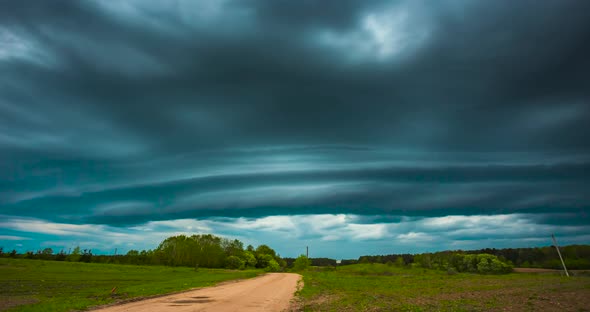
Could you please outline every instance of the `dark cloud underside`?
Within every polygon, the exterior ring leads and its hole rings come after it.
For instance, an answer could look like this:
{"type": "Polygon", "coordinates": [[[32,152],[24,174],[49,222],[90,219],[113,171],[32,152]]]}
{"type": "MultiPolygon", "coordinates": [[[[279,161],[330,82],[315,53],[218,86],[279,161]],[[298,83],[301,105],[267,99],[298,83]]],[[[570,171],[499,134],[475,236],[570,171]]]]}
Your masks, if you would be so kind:
{"type": "Polygon", "coordinates": [[[466,216],[524,213],[536,224],[587,225],[590,149],[590,78],[590,1],[440,1],[179,1],[169,2],[121,1],[0,1],[0,214],[66,223],[125,226],[185,218],[246,217],[338,213],[380,218],[466,216]]]}

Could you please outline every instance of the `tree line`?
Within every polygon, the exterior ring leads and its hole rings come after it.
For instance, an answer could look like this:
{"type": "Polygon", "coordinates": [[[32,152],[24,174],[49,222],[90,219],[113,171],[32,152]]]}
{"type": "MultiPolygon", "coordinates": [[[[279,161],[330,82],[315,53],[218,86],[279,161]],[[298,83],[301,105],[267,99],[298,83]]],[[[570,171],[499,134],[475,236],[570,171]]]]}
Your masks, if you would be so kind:
{"type": "MultiPolygon", "coordinates": [[[[94,255],[91,250],[77,247],[71,252],[60,251],[56,253],[49,247],[35,252],[29,251],[24,254],[18,254],[16,250],[6,252],[0,246],[0,256],[8,257],[62,261],[151,265],[159,265],[241,269],[250,268],[260,268],[275,272],[294,265],[296,258],[281,258],[273,249],[266,245],[261,245],[256,248],[250,245],[245,248],[242,242],[206,234],[189,236],[183,235],[173,236],[162,241],[158,247],[152,250],[129,250],[125,255],[94,255]]],[[[380,263],[401,266],[415,266],[438,269],[452,268],[458,271],[477,271],[478,263],[484,272],[487,266],[492,266],[503,270],[507,269],[500,262],[508,266],[531,268],[562,269],[558,254],[553,246],[528,248],[517,248],[466,250],[444,251],[432,253],[408,254],[367,255],[354,259],[341,260],[340,266],[359,263],[380,263]],[[490,258],[484,255],[494,255],[499,263],[490,258]]],[[[568,269],[590,269],[590,245],[571,245],[559,247],[568,269]]],[[[309,258],[311,266],[336,266],[336,260],[329,258],[309,258]]]]}
{"type": "Polygon", "coordinates": [[[50,247],[36,252],[29,251],[24,254],[17,254],[16,249],[6,253],[0,247],[0,256],[7,257],[62,261],[146,265],[187,266],[191,267],[240,269],[255,268],[264,269],[268,271],[281,271],[288,265],[273,249],[266,245],[261,245],[256,248],[250,245],[245,248],[243,243],[236,239],[232,240],[215,236],[210,234],[188,236],[180,235],[169,237],[160,243],[158,247],[152,250],[129,250],[125,255],[94,255],[90,249],[83,249],[76,247],[72,252],[66,253],[62,250],[56,254],[50,247]]]}
{"type": "MultiPolygon", "coordinates": [[[[544,247],[522,248],[508,248],[500,249],[490,248],[464,251],[460,250],[418,254],[394,254],[384,255],[362,256],[357,260],[349,260],[345,263],[395,263],[405,265],[417,265],[432,268],[437,268],[445,266],[456,255],[463,256],[484,254],[496,256],[499,261],[515,267],[556,269],[561,269],[562,267],[558,254],[554,246],[546,246],[544,247]]],[[[590,269],[590,245],[570,245],[559,248],[568,269],[590,269]]]]}

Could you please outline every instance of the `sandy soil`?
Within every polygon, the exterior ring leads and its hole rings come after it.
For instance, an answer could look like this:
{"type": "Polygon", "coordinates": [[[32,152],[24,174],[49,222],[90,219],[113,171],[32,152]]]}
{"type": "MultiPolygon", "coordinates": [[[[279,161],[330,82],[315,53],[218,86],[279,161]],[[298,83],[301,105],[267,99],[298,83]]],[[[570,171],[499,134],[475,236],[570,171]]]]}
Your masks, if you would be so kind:
{"type": "Polygon", "coordinates": [[[513,268],[514,272],[519,273],[559,273],[564,271],[551,269],[533,268],[513,268]]]}
{"type": "MultiPolygon", "coordinates": [[[[565,274],[563,270],[548,269],[536,268],[513,268],[514,272],[519,273],[550,273],[562,275],[566,275],[565,274]]],[[[590,270],[568,270],[568,271],[571,276],[586,275],[590,275],[590,270]]]]}
{"type": "Polygon", "coordinates": [[[263,276],[232,283],[228,283],[213,287],[204,288],[172,295],[149,299],[98,309],[92,311],[109,312],[160,311],[164,312],[171,311],[180,312],[187,311],[217,311],[221,312],[228,311],[283,311],[288,309],[301,276],[293,273],[271,273],[263,276]]]}

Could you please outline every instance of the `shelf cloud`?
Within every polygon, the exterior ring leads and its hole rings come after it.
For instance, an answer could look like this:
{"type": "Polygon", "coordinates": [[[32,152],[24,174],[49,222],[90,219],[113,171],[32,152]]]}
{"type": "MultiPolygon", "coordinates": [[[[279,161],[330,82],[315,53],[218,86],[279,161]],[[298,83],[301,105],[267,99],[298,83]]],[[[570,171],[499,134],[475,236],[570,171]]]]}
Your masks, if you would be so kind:
{"type": "Polygon", "coordinates": [[[451,248],[546,245],[551,231],[564,236],[563,243],[580,243],[589,236],[590,134],[590,40],[590,3],[579,1],[480,2],[452,0],[433,3],[422,1],[171,1],[124,1],[21,1],[3,4],[0,13],[0,211],[0,245],[5,248],[36,249],[49,242],[56,247],[82,243],[107,253],[113,245],[125,249],[126,240],[137,248],[153,248],[167,235],[179,232],[210,232],[254,243],[272,241],[285,257],[299,254],[289,246],[321,245],[325,253],[316,256],[351,257],[369,253],[414,252],[451,248]],[[350,250],[345,253],[338,248],[345,241],[350,250]]]}

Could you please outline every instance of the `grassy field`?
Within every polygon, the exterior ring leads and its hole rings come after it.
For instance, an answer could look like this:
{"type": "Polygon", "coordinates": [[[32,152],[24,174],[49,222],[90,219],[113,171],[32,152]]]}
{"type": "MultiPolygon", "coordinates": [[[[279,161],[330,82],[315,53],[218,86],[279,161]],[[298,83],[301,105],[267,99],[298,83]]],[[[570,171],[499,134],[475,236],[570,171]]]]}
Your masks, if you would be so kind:
{"type": "Polygon", "coordinates": [[[590,276],[581,276],[568,278],[553,274],[514,273],[503,275],[447,274],[447,272],[412,268],[400,268],[379,264],[359,264],[339,267],[335,269],[311,269],[304,273],[304,286],[299,295],[301,308],[306,311],[590,311],[590,276]]]}
{"type": "Polygon", "coordinates": [[[227,280],[254,277],[262,272],[256,271],[239,271],[204,269],[195,270],[190,268],[181,267],[144,266],[78,263],[31,260],[20,260],[0,258],[0,311],[61,311],[82,310],[95,305],[99,305],[132,298],[174,292],[196,287],[209,286],[227,280]]]}

